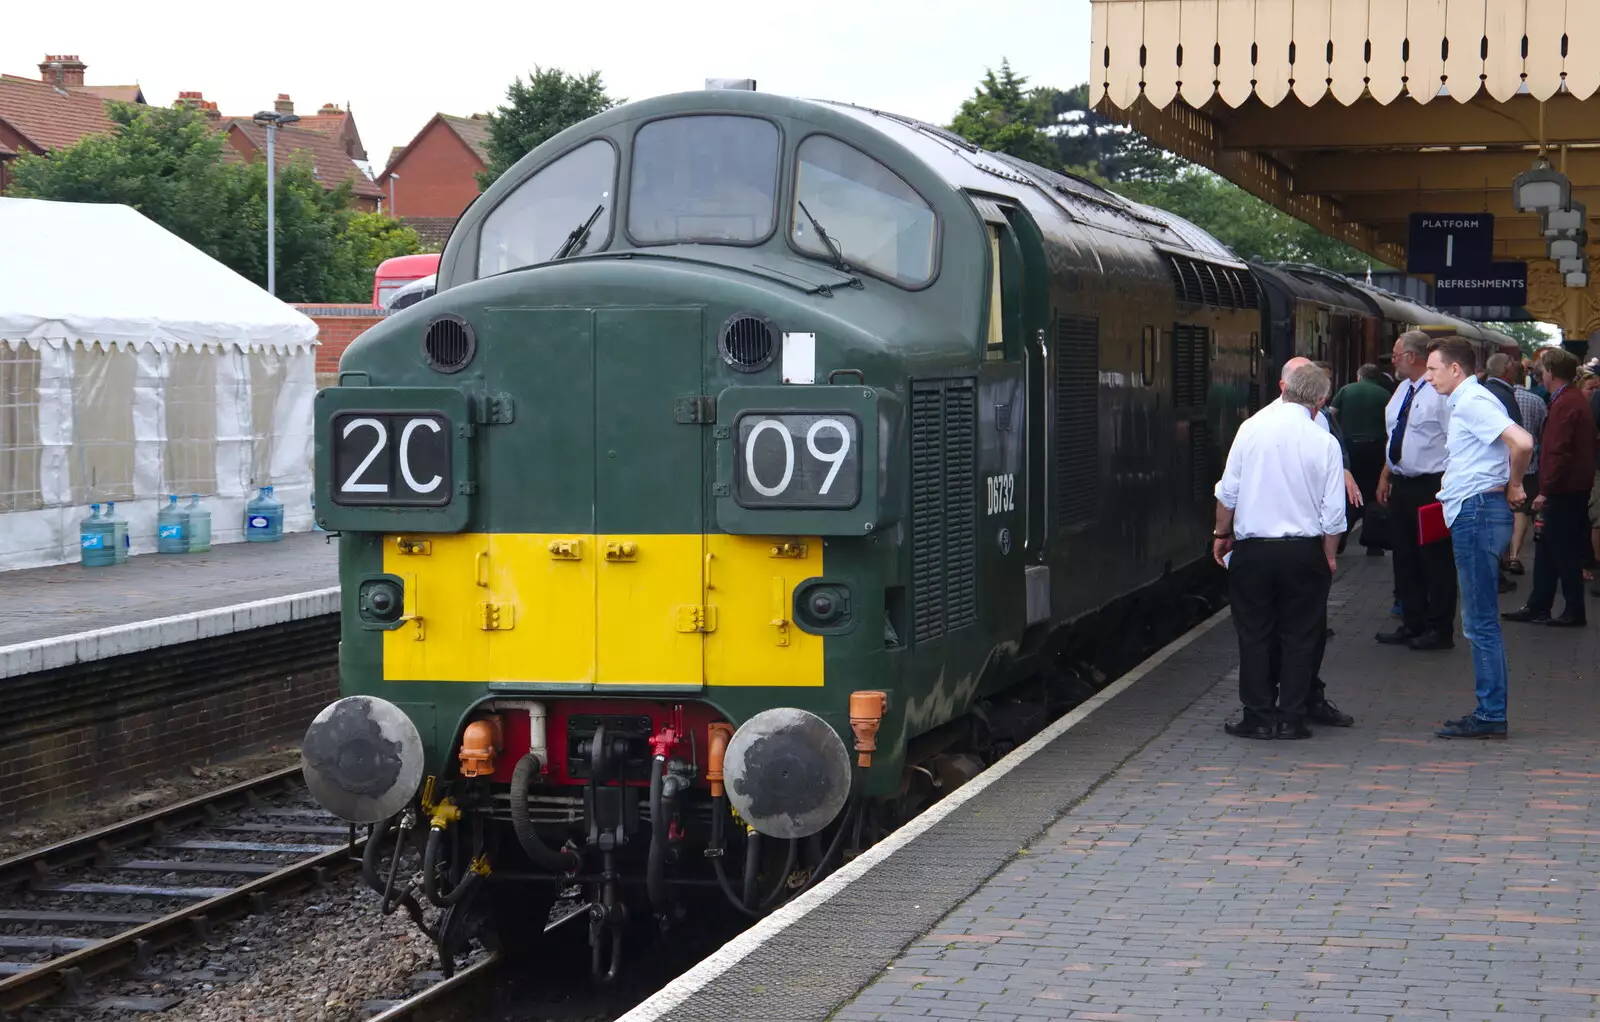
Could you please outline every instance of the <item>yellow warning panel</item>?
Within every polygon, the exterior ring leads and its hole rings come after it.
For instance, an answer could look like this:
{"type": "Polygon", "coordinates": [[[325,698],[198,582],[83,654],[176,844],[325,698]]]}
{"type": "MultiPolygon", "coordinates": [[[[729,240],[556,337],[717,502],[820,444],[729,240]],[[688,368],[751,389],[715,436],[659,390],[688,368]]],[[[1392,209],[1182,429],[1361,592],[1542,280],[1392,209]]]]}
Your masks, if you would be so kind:
{"type": "Polygon", "coordinates": [[[713,534],[706,537],[706,603],[716,616],[716,629],[705,638],[705,674],[707,685],[776,686],[821,686],[824,682],[824,638],[800,630],[791,619],[794,588],[802,581],[823,575],[823,546],[819,537],[760,537],[713,534]]]}
{"type": "Polygon", "coordinates": [[[396,536],[385,536],[383,571],[403,578],[405,615],[410,618],[397,629],[383,633],[383,671],[385,681],[483,681],[490,668],[490,635],[474,617],[485,591],[473,582],[489,555],[490,537],[482,534],[436,534],[428,536],[425,552],[409,553],[396,536]]]}
{"type": "Polygon", "coordinates": [[[703,685],[703,639],[721,625],[706,608],[702,590],[703,537],[699,535],[668,535],[596,536],[597,602],[597,683],[703,685]]]}

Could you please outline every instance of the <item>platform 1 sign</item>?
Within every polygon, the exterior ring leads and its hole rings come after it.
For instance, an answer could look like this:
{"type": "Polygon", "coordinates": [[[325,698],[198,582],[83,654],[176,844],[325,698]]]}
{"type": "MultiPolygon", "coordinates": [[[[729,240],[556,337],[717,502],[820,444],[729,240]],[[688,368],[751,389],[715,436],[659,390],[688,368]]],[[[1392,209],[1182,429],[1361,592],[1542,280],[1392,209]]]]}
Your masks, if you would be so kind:
{"type": "Polygon", "coordinates": [[[1527,264],[1523,262],[1491,263],[1484,272],[1439,273],[1435,283],[1435,303],[1442,308],[1457,308],[1467,306],[1509,306],[1514,308],[1525,306],[1527,298],[1527,264]]]}
{"type": "Polygon", "coordinates": [[[1410,223],[1406,270],[1411,273],[1475,273],[1487,270],[1493,258],[1494,216],[1488,213],[1412,213],[1410,223]]]}

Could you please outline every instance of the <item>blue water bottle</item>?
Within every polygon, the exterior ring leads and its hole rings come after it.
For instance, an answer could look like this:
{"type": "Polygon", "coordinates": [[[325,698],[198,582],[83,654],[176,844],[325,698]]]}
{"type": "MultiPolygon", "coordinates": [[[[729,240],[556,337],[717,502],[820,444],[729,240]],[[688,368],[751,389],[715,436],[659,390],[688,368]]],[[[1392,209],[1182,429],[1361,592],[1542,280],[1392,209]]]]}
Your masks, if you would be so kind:
{"type": "Polygon", "coordinates": [[[198,494],[192,494],[190,503],[184,509],[186,518],[185,522],[187,533],[187,552],[206,552],[210,550],[211,528],[211,515],[209,510],[202,505],[198,494]]]}
{"type": "Polygon", "coordinates": [[[80,521],[80,563],[85,567],[100,567],[114,565],[115,553],[113,546],[115,535],[115,525],[101,514],[101,504],[91,504],[91,514],[80,521]]]}
{"type": "Polygon", "coordinates": [[[104,517],[113,524],[114,534],[111,544],[113,548],[114,563],[119,564],[127,563],[131,552],[131,539],[128,533],[128,521],[116,514],[114,501],[107,501],[104,517]]]}
{"type": "Polygon", "coordinates": [[[273,498],[273,486],[262,486],[259,495],[248,503],[246,509],[246,540],[252,542],[274,542],[282,539],[283,504],[273,498]]]}
{"type": "Polygon", "coordinates": [[[188,542],[186,537],[185,520],[188,516],[178,504],[178,495],[169,495],[169,504],[157,514],[157,549],[159,554],[180,554],[188,552],[188,542]]]}

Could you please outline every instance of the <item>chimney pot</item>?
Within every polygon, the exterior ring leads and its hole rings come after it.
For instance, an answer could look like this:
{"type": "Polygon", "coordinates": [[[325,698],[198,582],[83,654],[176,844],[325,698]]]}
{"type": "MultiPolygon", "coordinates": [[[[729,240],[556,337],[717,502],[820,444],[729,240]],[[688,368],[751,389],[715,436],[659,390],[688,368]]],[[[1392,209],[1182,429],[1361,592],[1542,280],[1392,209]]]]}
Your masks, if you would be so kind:
{"type": "Polygon", "coordinates": [[[61,88],[83,86],[86,66],[77,55],[61,55],[47,54],[46,58],[39,66],[41,73],[41,80],[61,88]]]}
{"type": "Polygon", "coordinates": [[[294,104],[288,93],[280,93],[277,98],[274,105],[275,112],[282,114],[290,114],[294,113],[294,104]]]}

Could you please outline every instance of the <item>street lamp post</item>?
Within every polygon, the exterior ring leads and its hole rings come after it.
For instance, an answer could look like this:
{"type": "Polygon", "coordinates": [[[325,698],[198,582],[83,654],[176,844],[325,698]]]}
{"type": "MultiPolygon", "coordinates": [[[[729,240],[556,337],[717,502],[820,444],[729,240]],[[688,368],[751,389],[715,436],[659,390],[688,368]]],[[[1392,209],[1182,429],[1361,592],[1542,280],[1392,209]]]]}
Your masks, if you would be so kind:
{"type": "Polygon", "coordinates": [[[389,215],[393,218],[398,219],[398,213],[396,203],[396,183],[399,178],[399,174],[390,173],[390,204],[389,215]]]}
{"type": "Polygon", "coordinates": [[[267,137],[268,188],[267,193],[267,290],[275,297],[275,135],[278,127],[296,122],[300,119],[297,114],[262,111],[253,116],[253,122],[265,125],[267,137]]]}

